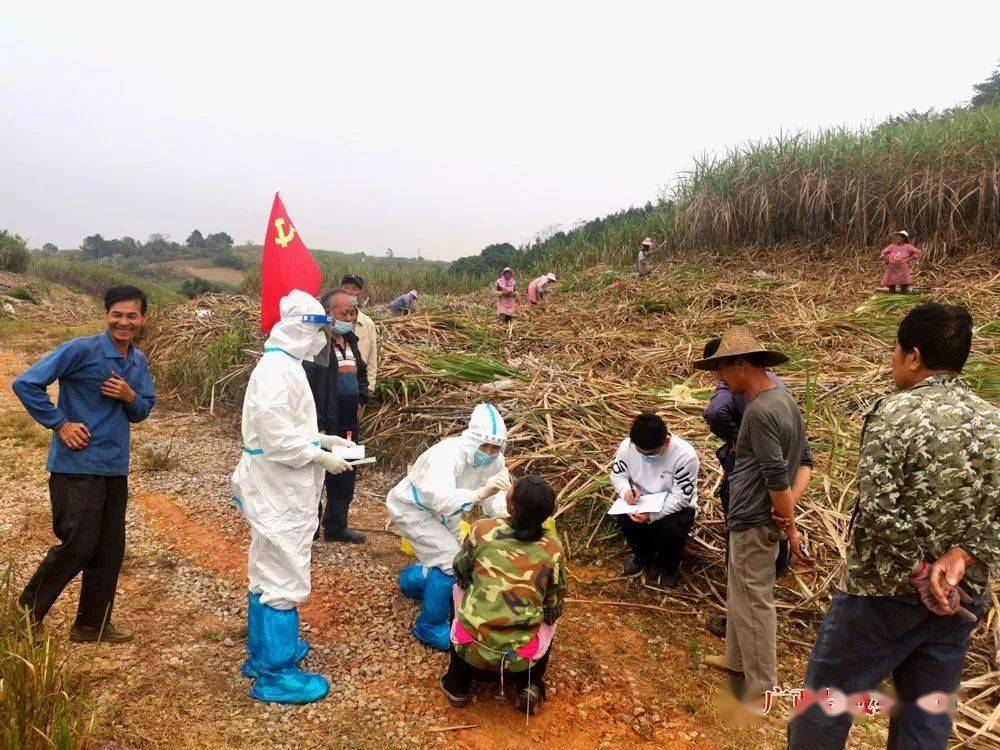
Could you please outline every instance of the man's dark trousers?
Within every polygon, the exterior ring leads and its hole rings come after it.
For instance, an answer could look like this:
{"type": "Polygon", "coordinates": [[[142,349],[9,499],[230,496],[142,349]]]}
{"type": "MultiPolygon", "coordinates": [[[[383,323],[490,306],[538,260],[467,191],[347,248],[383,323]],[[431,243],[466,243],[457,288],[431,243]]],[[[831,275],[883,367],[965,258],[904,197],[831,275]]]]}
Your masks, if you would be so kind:
{"type": "MultiPolygon", "coordinates": [[[[956,616],[939,616],[927,609],[916,595],[895,597],[854,596],[837,591],[821,625],[806,671],[805,687],[812,690],[837,689],[847,694],[874,690],[885,677],[892,675],[899,706],[889,725],[888,750],[945,750],[951,730],[951,718],[947,713],[931,714],[914,704],[918,698],[933,692],[955,693],[958,685],[972,630],[975,626],[956,616]]],[[[791,750],[840,750],[844,748],[852,722],[851,714],[829,717],[815,704],[788,725],[788,745],[791,750]]],[[[984,602],[980,600],[966,607],[982,619],[984,602]]]]}
{"type": "MultiPolygon", "coordinates": [[[[344,531],[348,526],[348,510],[354,496],[356,480],[356,469],[351,469],[335,475],[325,473],[326,502],[325,509],[321,508],[321,522],[324,535],[334,535],[344,531]]],[[[346,438],[348,430],[337,430],[337,435],[346,438]]],[[[350,430],[355,438],[358,434],[358,429],[356,425],[350,430]]]]}
{"type": "Polygon", "coordinates": [[[632,551],[642,565],[659,564],[667,574],[676,573],[682,557],[683,550],[695,518],[695,509],[686,508],[649,523],[637,523],[625,515],[616,515],[622,532],[632,551]]]}
{"type": "Polygon", "coordinates": [[[41,621],[69,582],[82,571],[82,583],[76,621],[81,626],[100,628],[110,622],[125,546],[125,514],[128,492],[127,477],[52,473],[49,482],[54,534],[61,543],[50,548],[19,598],[19,603],[30,610],[35,621],[41,621]]]}

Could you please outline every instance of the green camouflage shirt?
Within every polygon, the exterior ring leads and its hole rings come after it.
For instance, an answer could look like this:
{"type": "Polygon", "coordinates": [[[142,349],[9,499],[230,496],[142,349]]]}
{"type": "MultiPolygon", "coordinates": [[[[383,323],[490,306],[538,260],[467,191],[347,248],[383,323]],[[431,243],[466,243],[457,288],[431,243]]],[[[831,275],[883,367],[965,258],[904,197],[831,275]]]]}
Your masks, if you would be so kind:
{"type": "MultiPolygon", "coordinates": [[[[457,647],[458,652],[468,663],[480,668],[496,668],[501,662],[502,653],[524,646],[536,635],[543,622],[553,623],[562,611],[566,582],[564,552],[558,537],[548,528],[538,542],[523,542],[515,539],[509,523],[504,519],[483,519],[473,525],[454,561],[454,569],[457,583],[466,590],[456,617],[477,643],[457,647]]],[[[520,657],[506,661],[512,672],[528,668],[528,661],[520,657]]]]}
{"type": "Polygon", "coordinates": [[[894,596],[915,593],[906,576],[924,559],[933,561],[957,545],[979,561],[967,569],[963,585],[973,597],[983,594],[1000,561],[1000,411],[969,391],[956,375],[932,375],[914,387],[879,400],[865,414],[858,465],[859,498],[849,530],[850,542],[842,588],[846,593],[867,596],[894,596]]]}

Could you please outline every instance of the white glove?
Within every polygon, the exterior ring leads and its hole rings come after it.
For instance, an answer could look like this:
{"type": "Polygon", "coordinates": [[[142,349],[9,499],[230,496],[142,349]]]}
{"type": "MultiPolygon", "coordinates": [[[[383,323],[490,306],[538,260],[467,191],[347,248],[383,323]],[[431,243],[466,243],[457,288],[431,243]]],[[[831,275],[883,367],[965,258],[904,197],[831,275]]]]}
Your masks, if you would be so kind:
{"type": "Polygon", "coordinates": [[[493,486],[494,490],[493,495],[497,492],[507,492],[512,485],[512,480],[509,471],[505,468],[504,468],[488,480],[487,484],[493,486]]]}
{"type": "Polygon", "coordinates": [[[339,456],[329,452],[320,450],[317,456],[313,460],[314,463],[324,468],[326,472],[332,475],[341,473],[349,470],[353,470],[353,466],[339,456]]]}
{"type": "Polygon", "coordinates": [[[320,433],[316,435],[315,439],[319,441],[320,445],[323,449],[328,451],[333,447],[342,447],[353,448],[357,446],[353,441],[347,440],[336,435],[331,435],[320,433]]]}
{"type": "Polygon", "coordinates": [[[477,502],[481,502],[486,499],[502,491],[505,492],[511,487],[512,482],[508,470],[505,468],[490,478],[485,485],[475,492],[473,496],[477,502]]]}

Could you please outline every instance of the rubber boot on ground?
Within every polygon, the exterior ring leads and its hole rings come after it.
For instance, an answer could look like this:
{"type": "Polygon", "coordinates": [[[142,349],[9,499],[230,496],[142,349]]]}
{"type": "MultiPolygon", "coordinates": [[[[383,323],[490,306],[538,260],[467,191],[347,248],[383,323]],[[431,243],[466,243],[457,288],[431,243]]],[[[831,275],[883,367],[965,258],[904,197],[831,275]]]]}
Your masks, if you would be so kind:
{"type": "MultiPolygon", "coordinates": [[[[261,609],[264,605],[260,601],[260,595],[248,591],[248,618],[246,651],[248,656],[241,668],[242,674],[248,678],[257,678],[259,671],[255,662],[254,655],[259,649],[261,631],[260,626],[261,621],[260,614],[261,609]]],[[[297,664],[303,660],[309,651],[309,644],[300,638],[298,642],[295,660],[297,664]]]]}
{"type": "Polygon", "coordinates": [[[451,613],[452,609],[452,589],[455,578],[446,574],[438,568],[431,568],[428,573],[421,612],[411,632],[422,642],[444,652],[450,650],[451,613]]]}
{"type": "Polygon", "coordinates": [[[405,567],[398,573],[398,583],[401,590],[405,596],[418,602],[422,601],[427,582],[427,578],[428,574],[421,563],[416,563],[405,567]]]}
{"type": "Polygon", "coordinates": [[[307,704],[321,699],[329,693],[329,683],[324,676],[301,671],[296,665],[295,659],[298,649],[299,618],[297,609],[280,610],[261,604],[260,647],[254,658],[259,674],[250,693],[251,697],[261,701],[292,704],[307,704]]]}

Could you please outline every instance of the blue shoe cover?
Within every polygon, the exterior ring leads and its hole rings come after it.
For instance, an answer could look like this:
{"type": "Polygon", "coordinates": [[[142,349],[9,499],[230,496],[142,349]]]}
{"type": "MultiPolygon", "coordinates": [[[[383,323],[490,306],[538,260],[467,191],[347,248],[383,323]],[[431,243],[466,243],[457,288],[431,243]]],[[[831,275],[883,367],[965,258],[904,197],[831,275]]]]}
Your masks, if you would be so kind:
{"type": "Polygon", "coordinates": [[[260,605],[261,629],[260,649],[254,656],[259,674],[250,693],[251,697],[261,701],[294,704],[304,704],[316,701],[326,696],[329,691],[329,684],[323,676],[302,671],[296,666],[295,659],[299,649],[298,631],[299,621],[297,609],[278,610],[266,605],[260,605]]]}
{"type": "MultiPolygon", "coordinates": [[[[259,673],[254,654],[260,649],[261,637],[261,609],[265,606],[260,603],[260,595],[248,591],[247,645],[246,643],[247,658],[241,668],[242,674],[248,678],[256,678],[259,673]]],[[[305,641],[299,638],[295,658],[297,664],[308,654],[309,644],[305,641]]]]}
{"type": "Polygon", "coordinates": [[[398,581],[400,589],[405,596],[418,602],[423,599],[424,593],[426,587],[428,574],[425,571],[422,563],[416,563],[405,567],[398,573],[398,581]]]}
{"type": "Polygon", "coordinates": [[[428,572],[421,612],[412,630],[413,635],[422,642],[439,650],[446,651],[450,649],[450,642],[453,578],[437,568],[433,568],[428,572]]]}
{"type": "MultiPolygon", "coordinates": [[[[243,676],[247,678],[256,678],[259,673],[254,656],[255,650],[259,650],[260,636],[260,611],[263,606],[260,601],[260,595],[248,591],[248,605],[247,650],[248,657],[241,668],[243,676]]],[[[298,664],[308,653],[309,643],[299,638],[295,660],[298,664]]]]}

